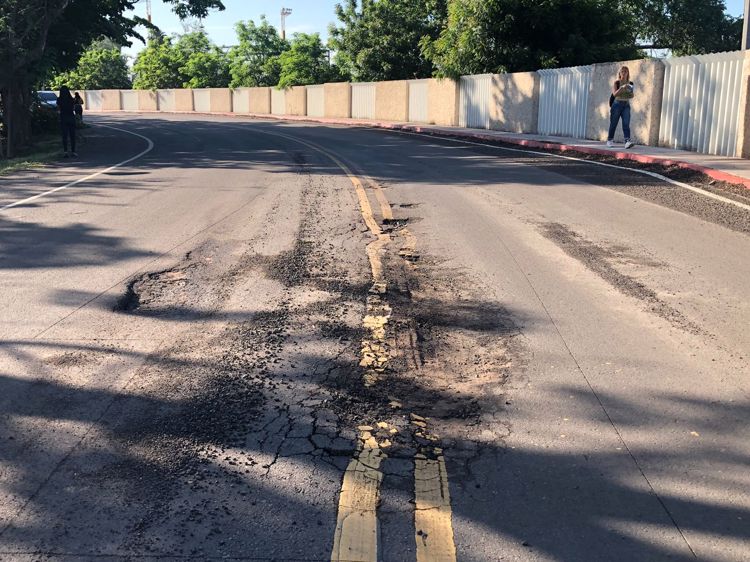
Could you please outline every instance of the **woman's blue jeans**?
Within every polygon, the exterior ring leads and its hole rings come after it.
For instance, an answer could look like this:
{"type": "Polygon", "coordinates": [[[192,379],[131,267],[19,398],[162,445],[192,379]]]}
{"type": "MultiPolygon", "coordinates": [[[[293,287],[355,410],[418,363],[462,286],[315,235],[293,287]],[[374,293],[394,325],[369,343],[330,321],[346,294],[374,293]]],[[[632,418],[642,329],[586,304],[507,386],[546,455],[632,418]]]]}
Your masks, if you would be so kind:
{"type": "Polygon", "coordinates": [[[619,120],[622,119],[622,126],[625,139],[626,142],[630,140],[630,123],[631,111],[630,104],[627,102],[615,101],[610,110],[610,123],[608,136],[608,140],[613,141],[619,120]]]}

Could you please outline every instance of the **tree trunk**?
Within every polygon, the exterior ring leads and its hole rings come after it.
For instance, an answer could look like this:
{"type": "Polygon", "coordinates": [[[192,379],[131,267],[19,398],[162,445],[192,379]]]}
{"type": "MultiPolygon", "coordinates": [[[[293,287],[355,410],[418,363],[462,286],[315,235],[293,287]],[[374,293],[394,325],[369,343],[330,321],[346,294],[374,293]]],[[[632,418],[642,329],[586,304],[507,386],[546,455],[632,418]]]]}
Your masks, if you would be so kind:
{"type": "Polygon", "coordinates": [[[2,90],[3,106],[3,123],[6,133],[6,144],[5,157],[10,158],[16,155],[20,149],[28,145],[31,140],[31,121],[29,89],[25,83],[13,82],[2,90]]]}

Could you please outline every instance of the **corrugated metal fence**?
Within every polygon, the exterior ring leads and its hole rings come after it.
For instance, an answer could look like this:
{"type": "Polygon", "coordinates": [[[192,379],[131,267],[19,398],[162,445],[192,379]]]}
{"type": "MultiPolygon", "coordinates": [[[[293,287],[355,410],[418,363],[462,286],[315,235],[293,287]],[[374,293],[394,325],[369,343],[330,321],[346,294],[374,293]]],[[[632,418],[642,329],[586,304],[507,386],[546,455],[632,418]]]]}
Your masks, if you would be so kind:
{"type": "Polygon", "coordinates": [[[492,102],[492,74],[480,75],[463,76],[460,78],[459,127],[465,127],[485,129],[490,129],[490,109],[492,102]]]}
{"type": "Polygon", "coordinates": [[[428,96],[429,80],[409,80],[409,96],[408,106],[409,116],[409,121],[412,122],[426,123],[428,120],[428,96]]]}
{"type": "Polygon", "coordinates": [[[540,134],[565,136],[579,138],[584,138],[586,133],[588,100],[590,91],[593,71],[593,66],[580,66],[558,69],[546,69],[538,71],[540,77],[539,110],[538,128],[540,134]]]}
{"type": "Polygon", "coordinates": [[[271,91],[271,114],[278,115],[282,115],[286,113],[286,91],[282,89],[272,88],[271,91]]]}
{"type": "Polygon", "coordinates": [[[352,83],[351,88],[352,118],[371,119],[375,119],[375,104],[376,90],[375,83],[352,83]]]}
{"type": "Polygon", "coordinates": [[[324,117],[325,113],[325,93],[323,85],[316,85],[312,86],[307,86],[306,90],[307,100],[307,115],[315,117],[324,117]]]}
{"type": "Polygon", "coordinates": [[[692,150],[703,153],[734,156],[736,152],[743,58],[743,51],[665,59],[665,77],[660,128],[660,144],[673,148],[692,150]]]}

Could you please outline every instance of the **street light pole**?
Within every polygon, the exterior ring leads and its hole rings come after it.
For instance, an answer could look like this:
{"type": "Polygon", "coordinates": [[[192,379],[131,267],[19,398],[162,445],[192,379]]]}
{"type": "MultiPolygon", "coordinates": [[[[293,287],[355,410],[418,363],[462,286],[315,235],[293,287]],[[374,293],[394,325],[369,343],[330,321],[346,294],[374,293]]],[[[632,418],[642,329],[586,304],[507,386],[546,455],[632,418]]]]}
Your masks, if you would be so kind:
{"type": "MultiPolygon", "coordinates": [[[[281,12],[281,35],[282,39],[286,39],[286,17],[292,14],[292,9],[282,7],[281,12]]],[[[749,1],[750,3],[750,0],[746,0],[749,1]]]]}
{"type": "Polygon", "coordinates": [[[744,19],[742,39],[742,50],[747,50],[748,46],[750,43],[749,37],[750,31],[749,21],[750,17],[750,0],[745,0],[744,5],[744,19]]]}

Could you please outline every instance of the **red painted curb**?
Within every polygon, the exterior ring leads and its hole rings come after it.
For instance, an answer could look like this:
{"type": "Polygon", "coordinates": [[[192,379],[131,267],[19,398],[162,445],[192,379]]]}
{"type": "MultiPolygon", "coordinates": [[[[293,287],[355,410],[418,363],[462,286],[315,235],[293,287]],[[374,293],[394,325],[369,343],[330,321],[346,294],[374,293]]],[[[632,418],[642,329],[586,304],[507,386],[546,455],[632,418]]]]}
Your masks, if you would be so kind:
{"type": "Polygon", "coordinates": [[[572,152],[613,157],[620,160],[630,160],[645,164],[654,164],[664,166],[672,166],[701,173],[718,181],[741,185],[750,190],[750,179],[739,176],[701,165],[678,160],[628,152],[607,150],[608,149],[529,139],[521,139],[499,135],[491,135],[463,130],[448,131],[417,125],[378,121],[326,118],[303,116],[243,113],[176,111],[169,112],[149,110],[119,110],[125,113],[164,113],[235,117],[247,117],[255,119],[271,119],[281,121],[308,122],[325,124],[368,127],[428,134],[432,136],[501,142],[518,146],[565,152],[572,152]]]}

